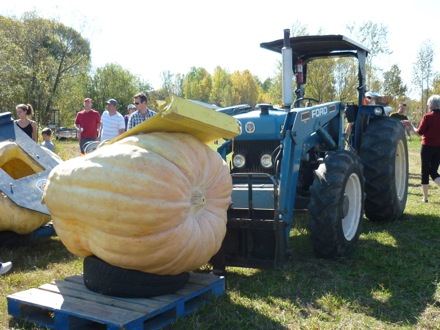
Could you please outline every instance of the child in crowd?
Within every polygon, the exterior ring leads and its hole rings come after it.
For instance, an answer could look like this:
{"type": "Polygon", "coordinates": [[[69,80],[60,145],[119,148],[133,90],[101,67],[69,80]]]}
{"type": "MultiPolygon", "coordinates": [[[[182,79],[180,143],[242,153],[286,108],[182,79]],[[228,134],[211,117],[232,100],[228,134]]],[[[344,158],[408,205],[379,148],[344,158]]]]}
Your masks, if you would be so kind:
{"type": "Polygon", "coordinates": [[[44,147],[45,147],[53,152],[54,152],[54,145],[51,140],[52,132],[53,131],[49,128],[47,127],[42,130],[42,134],[43,142],[41,145],[44,147]]]}

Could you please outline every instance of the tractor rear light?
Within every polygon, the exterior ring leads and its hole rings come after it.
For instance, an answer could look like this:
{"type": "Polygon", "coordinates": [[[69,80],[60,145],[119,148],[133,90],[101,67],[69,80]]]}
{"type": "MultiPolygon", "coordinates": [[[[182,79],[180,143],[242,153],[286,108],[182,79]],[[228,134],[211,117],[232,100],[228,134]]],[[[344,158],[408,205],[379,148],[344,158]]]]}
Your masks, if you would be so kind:
{"type": "Polygon", "coordinates": [[[245,156],[241,154],[235,154],[233,158],[233,163],[235,167],[239,168],[243,168],[245,166],[246,162],[245,156]]]}
{"type": "Polygon", "coordinates": [[[261,157],[260,161],[261,165],[265,168],[271,168],[272,166],[272,158],[270,154],[263,154],[261,157]]]}

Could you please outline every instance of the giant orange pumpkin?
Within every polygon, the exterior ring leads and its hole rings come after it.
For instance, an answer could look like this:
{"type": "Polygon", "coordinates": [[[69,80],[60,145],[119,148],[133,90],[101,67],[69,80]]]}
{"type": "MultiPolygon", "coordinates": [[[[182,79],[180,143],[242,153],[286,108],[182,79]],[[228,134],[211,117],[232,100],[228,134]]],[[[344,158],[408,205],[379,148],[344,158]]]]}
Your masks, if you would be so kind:
{"type": "Polygon", "coordinates": [[[73,254],[80,256],[94,255],[115,266],[157,274],[172,275],[196,269],[207,262],[219,250],[226,231],[226,212],[231,200],[232,184],[228,167],[218,153],[188,134],[156,132],[128,137],[112,144],[101,147],[86,156],[69,160],[55,167],[50,174],[43,198],[51,214],[56,232],[63,243],[73,254]]]}

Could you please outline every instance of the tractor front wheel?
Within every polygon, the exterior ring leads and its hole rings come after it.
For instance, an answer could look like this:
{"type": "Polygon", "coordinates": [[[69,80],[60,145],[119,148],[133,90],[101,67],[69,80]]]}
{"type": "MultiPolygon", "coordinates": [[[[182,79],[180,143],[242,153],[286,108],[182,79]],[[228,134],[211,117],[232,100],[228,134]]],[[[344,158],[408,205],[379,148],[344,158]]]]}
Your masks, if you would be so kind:
{"type": "Polygon", "coordinates": [[[361,227],[361,221],[363,213],[364,193],[364,180],[362,172],[362,166],[357,156],[347,150],[339,150],[328,154],[315,172],[315,178],[311,188],[311,198],[308,209],[310,215],[309,226],[311,242],[316,254],[321,257],[343,257],[348,255],[354,250],[358,243],[361,227]]]}

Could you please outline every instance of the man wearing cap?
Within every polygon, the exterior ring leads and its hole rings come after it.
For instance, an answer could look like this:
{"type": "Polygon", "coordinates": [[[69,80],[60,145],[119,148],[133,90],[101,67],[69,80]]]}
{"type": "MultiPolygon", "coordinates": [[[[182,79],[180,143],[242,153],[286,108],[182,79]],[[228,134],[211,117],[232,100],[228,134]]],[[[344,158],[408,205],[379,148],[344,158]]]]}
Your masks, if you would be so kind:
{"type": "Polygon", "coordinates": [[[407,107],[406,103],[399,103],[397,112],[390,115],[390,117],[395,118],[401,121],[405,128],[405,131],[408,136],[409,141],[411,141],[411,126],[409,122],[407,121],[409,120],[407,116],[405,115],[406,107],[407,107]]]}
{"type": "MultiPolygon", "coordinates": [[[[366,92],[365,95],[363,104],[365,105],[376,104],[377,99],[381,96],[378,93],[374,92],[366,92]]],[[[349,137],[352,131],[352,130],[354,123],[355,122],[348,122],[345,128],[345,133],[346,137],[349,137]]]]}
{"type": "Polygon", "coordinates": [[[128,113],[124,116],[125,123],[125,127],[126,131],[128,127],[128,123],[129,117],[130,117],[132,113],[136,111],[136,108],[134,104],[129,104],[127,108],[128,113]]]}
{"type": "Polygon", "coordinates": [[[84,154],[84,144],[91,141],[96,141],[99,136],[101,121],[99,112],[91,108],[93,103],[92,98],[85,98],[84,101],[84,109],[78,112],[75,119],[74,125],[78,132],[79,142],[80,146],[81,154],[84,154]]]}
{"type": "Polygon", "coordinates": [[[139,93],[134,96],[134,103],[137,110],[129,117],[128,126],[127,128],[128,130],[138,125],[152,117],[156,114],[156,112],[148,108],[148,100],[147,96],[143,93],[139,93]]]}
{"type": "Polygon", "coordinates": [[[110,99],[106,102],[107,110],[102,113],[101,118],[101,141],[110,140],[116,137],[125,131],[125,123],[124,118],[117,110],[118,102],[114,99],[110,99]]]}

